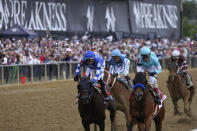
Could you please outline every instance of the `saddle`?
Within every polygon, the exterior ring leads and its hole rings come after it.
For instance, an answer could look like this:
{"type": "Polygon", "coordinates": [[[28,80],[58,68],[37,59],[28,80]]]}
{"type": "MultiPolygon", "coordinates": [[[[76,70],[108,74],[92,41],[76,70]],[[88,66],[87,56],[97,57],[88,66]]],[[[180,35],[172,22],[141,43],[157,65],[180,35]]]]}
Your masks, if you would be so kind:
{"type": "Polygon", "coordinates": [[[120,78],[115,79],[126,86],[125,87],[129,90],[132,90],[132,87],[129,86],[129,84],[120,78]]]}

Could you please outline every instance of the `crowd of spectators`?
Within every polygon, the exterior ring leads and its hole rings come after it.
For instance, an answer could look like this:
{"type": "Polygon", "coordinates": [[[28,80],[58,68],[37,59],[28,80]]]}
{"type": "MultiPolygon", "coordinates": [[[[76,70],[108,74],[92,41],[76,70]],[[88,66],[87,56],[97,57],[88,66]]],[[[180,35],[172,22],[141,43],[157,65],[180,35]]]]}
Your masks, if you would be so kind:
{"type": "Polygon", "coordinates": [[[88,50],[92,50],[98,53],[103,56],[106,60],[110,59],[111,55],[111,51],[116,48],[120,49],[122,53],[126,54],[128,56],[134,60],[139,54],[139,49],[144,45],[150,47],[152,51],[156,53],[159,58],[170,57],[172,50],[177,49],[186,57],[190,55],[197,55],[197,41],[191,40],[188,37],[186,40],[182,40],[176,41],[178,40],[158,39],[153,40],[137,39],[130,38],[119,40],[114,40],[113,36],[109,36],[105,38],[98,38],[92,37],[88,34],[86,34],[79,38],[78,36],[74,36],[70,38],[66,38],[63,40],[57,40],[50,38],[43,37],[41,38],[28,39],[24,38],[18,39],[13,38],[11,39],[0,39],[0,55],[1,59],[0,64],[6,65],[21,64],[32,64],[47,63],[51,63],[63,61],[79,61],[83,56],[84,52],[88,50]]]}

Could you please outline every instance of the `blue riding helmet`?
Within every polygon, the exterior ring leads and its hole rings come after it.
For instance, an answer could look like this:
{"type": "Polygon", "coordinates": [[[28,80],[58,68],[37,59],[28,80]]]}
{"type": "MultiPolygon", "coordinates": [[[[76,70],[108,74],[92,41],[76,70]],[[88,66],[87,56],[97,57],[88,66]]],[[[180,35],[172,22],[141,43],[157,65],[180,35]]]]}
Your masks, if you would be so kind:
{"type": "Polygon", "coordinates": [[[85,59],[94,59],[95,57],[95,53],[93,51],[89,50],[87,52],[86,50],[85,56],[84,54],[85,59]]]}
{"type": "Polygon", "coordinates": [[[121,56],[120,50],[116,49],[115,48],[112,52],[112,56],[121,56]]]}
{"type": "Polygon", "coordinates": [[[149,55],[151,52],[151,50],[147,47],[145,46],[140,49],[140,54],[141,56],[145,55],[149,55]]]}

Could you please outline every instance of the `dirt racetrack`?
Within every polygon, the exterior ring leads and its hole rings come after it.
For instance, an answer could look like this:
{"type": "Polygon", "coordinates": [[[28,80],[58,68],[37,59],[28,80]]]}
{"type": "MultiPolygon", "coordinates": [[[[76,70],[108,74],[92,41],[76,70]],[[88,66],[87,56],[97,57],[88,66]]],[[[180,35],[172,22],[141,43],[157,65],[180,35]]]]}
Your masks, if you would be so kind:
{"type": "MultiPolygon", "coordinates": [[[[68,81],[63,81],[43,83],[37,83],[24,85],[10,86],[0,87],[0,131],[84,131],[75,102],[76,88],[76,83],[70,80],[66,80],[68,81]]],[[[187,131],[197,128],[197,121],[189,119],[186,115],[180,116],[173,116],[173,106],[166,85],[166,81],[168,76],[168,72],[164,72],[159,75],[158,79],[160,88],[167,97],[165,102],[166,112],[165,119],[163,123],[163,131],[187,131]]],[[[125,124],[125,119],[122,113],[118,112],[117,124],[118,126],[118,131],[126,131],[125,124]]],[[[195,95],[193,100],[192,107],[192,112],[195,117],[197,117],[197,95],[195,95]]],[[[197,86],[197,69],[192,69],[190,71],[197,86]]],[[[110,125],[109,116],[107,112],[106,127],[106,131],[110,131],[110,125]]],[[[180,110],[183,111],[183,104],[181,99],[179,103],[180,110]]],[[[152,123],[151,130],[154,130],[154,123],[152,123]]]]}

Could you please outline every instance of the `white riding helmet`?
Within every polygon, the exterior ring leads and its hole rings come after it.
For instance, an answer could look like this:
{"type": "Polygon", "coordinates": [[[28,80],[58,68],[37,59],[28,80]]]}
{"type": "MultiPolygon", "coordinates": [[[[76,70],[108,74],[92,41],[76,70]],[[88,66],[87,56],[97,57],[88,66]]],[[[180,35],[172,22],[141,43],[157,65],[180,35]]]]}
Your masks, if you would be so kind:
{"type": "Polygon", "coordinates": [[[177,50],[175,50],[170,54],[174,57],[179,57],[180,56],[180,52],[177,50]]]}

